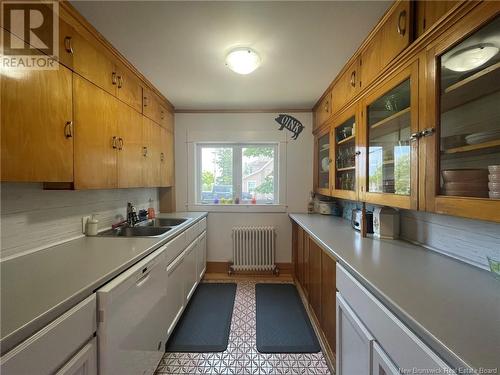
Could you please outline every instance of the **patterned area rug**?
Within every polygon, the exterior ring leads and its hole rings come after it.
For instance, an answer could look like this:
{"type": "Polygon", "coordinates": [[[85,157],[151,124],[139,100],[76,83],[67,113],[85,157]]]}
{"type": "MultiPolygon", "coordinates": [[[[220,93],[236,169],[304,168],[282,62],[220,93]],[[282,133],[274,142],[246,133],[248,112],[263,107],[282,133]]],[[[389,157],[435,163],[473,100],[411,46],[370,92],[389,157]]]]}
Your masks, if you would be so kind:
{"type": "Polygon", "coordinates": [[[256,344],[255,281],[238,281],[228,346],[226,351],[219,353],[166,353],[162,359],[156,371],[156,375],[172,374],[295,374],[312,375],[331,374],[322,353],[300,354],[264,354],[257,351],[256,344]]]}

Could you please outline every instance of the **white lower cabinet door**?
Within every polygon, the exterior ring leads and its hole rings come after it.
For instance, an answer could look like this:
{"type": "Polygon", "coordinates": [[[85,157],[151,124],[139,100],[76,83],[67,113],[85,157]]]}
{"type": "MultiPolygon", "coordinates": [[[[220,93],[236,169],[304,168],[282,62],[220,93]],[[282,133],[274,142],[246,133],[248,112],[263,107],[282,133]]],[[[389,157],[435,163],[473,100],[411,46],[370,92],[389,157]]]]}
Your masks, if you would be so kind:
{"type": "Polygon", "coordinates": [[[197,265],[198,241],[194,240],[190,245],[186,251],[184,262],[185,280],[185,299],[186,303],[188,302],[195,290],[198,282],[197,265]]]}
{"type": "Polygon", "coordinates": [[[366,328],[347,304],[338,291],[336,298],[337,308],[337,332],[336,345],[337,349],[336,358],[336,375],[370,375],[371,361],[371,349],[374,339],[366,328]]]}
{"type": "Polygon", "coordinates": [[[167,338],[171,334],[184,309],[185,303],[185,297],[184,286],[185,282],[184,261],[185,252],[182,252],[167,268],[167,279],[166,283],[167,289],[167,308],[166,312],[167,324],[167,338]]]}
{"type": "Polygon", "coordinates": [[[198,262],[197,270],[198,276],[198,280],[202,279],[206,269],[206,232],[205,232],[199,237],[198,242],[198,258],[197,262],[198,262]]]}
{"type": "Polygon", "coordinates": [[[395,366],[391,360],[375,340],[372,347],[372,375],[400,375],[399,369],[395,366]]]}
{"type": "Polygon", "coordinates": [[[97,375],[97,347],[96,338],[94,337],[65,364],[55,375],[97,375]]]}
{"type": "Polygon", "coordinates": [[[98,303],[98,329],[99,375],[138,375],[153,374],[164,352],[167,330],[165,316],[167,310],[166,289],[166,274],[167,266],[164,248],[156,251],[108,283],[97,291],[98,303]]]}

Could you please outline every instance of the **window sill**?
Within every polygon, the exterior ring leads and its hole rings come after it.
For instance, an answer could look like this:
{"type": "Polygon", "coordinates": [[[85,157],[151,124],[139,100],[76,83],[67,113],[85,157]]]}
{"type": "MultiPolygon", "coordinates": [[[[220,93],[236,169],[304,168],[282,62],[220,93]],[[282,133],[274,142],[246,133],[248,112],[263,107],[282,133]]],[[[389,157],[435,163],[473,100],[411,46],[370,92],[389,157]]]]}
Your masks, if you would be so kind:
{"type": "Polygon", "coordinates": [[[287,206],[280,204],[237,204],[217,204],[219,205],[211,204],[188,204],[188,211],[220,212],[237,213],[243,213],[247,212],[252,213],[283,213],[287,212],[287,206]]]}

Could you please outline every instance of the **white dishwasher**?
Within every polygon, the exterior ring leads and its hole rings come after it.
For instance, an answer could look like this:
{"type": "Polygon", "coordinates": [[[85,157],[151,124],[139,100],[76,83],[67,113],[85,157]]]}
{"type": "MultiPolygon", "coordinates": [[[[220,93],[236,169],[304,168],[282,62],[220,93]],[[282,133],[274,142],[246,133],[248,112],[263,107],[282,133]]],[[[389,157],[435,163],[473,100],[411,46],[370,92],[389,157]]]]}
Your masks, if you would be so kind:
{"type": "Polygon", "coordinates": [[[165,312],[167,308],[166,295],[167,282],[166,245],[159,249],[108,283],[97,291],[98,319],[98,326],[97,330],[99,359],[99,375],[129,374],[138,375],[153,374],[164,352],[165,342],[167,335],[167,321],[165,312]]]}

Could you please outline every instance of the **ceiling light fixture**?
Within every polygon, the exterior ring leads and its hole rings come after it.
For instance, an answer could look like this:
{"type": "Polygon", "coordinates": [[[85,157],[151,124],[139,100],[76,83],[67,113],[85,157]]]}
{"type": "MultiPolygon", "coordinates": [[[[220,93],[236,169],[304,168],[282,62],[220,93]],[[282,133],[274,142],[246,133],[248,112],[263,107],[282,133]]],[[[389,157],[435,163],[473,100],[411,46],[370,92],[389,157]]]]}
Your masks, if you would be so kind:
{"type": "Polygon", "coordinates": [[[499,52],[499,48],[491,44],[480,44],[482,45],[477,45],[455,52],[448,57],[443,57],[443,64],[447,69],[458,72],[465,72],[480,67],[492,58],[499,52]]]}
{"type": "Polygon", "coordinates": [[[226,57],[225,61],[227,66],[233,71],[239,74],[245,75],[251,73],[259,67],[261,63],[261,60],[259,56],[255,51],[247,47],[242,48],[237,48],[230,51],[226,57]]]}

